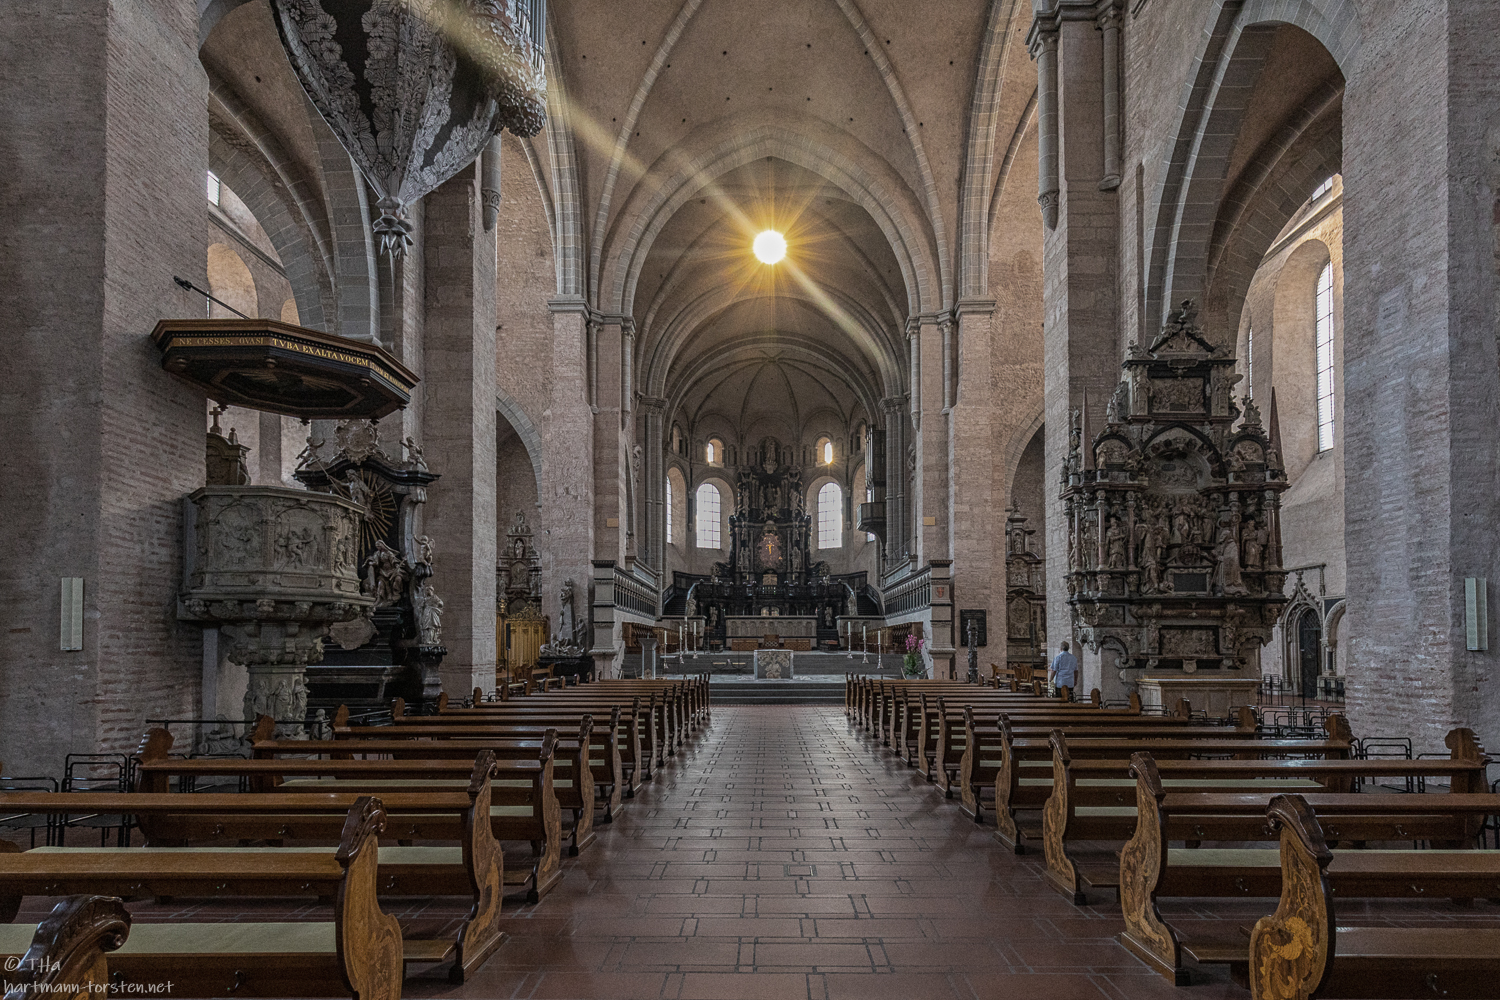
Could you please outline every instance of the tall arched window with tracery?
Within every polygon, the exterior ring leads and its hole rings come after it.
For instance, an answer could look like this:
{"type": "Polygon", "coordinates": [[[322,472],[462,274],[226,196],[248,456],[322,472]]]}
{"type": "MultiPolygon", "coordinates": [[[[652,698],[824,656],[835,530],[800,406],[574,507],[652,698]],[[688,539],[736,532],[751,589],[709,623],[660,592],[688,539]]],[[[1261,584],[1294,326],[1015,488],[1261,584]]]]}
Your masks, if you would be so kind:
{"type": "Polygon", "coordinates": [[[1334,447],[1335,427],[1334,344],[1334,317],[1333,266],[1331,261],[1323,267],[1319,276],[1316,293],[1316,338],[1318,449],[1321,453],[1334,447]]]}
{"type": "Polygon", "coordinates": [[[674,537],[673,526],[674,528],[673,509],[675,501],[672,480],[670,474],[665,480],[665,537],[668,544],[672,543],[674,537]]]}
{"type": "Polygon", "coordinates": [[[696,544],[697,548],[722,549],[721,526],[721,512],[722,506],[720,489],[712,483],[702,483],[696,493],[696,544]]]}
{"type": "Polygon", "coordinates": [[[818,545],[819,549],[839,548],[842,544],[842,489],[836,482],[829,482],[819,490],[817,503],[818,521],[818,545]]]}

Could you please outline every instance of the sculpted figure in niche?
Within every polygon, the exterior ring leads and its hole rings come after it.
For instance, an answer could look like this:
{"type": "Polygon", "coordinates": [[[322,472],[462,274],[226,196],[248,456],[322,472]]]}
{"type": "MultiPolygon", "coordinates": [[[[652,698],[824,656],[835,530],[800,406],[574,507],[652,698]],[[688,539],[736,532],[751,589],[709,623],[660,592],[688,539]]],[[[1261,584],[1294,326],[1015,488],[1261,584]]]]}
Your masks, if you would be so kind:
{"type": "Polygon", "coordinates": [[[1163,558],[1168,536],[1165,517],[1159,517],[1154,523],[1146,527],[1140,549],[1140,563],[1145,573],[1142,590],[1146,593],[1156,593],[1162,591],[1163,575],[1163,558]]]}
{"type": "Polygon", "coordinates": [[[1124,423],[1129,417],[1129,397],[1130,387],[1127,382],[1122,381],[1118,385],[1110,400],[1107,410],[1107,419],[1110,424],[1124,423]]]}
{"type": "Polygon", "coordinates": [[[375,596],[375,607],[385,607],[395,604],[401,597],[407,573],[407,569],[396,552],[383,541],[377,540],[375,549],[366,561],[365,591],[375,596]]]}
{"type": "Polygon", "coordinates": [[[1113,570],[1125,569],[1127,560],[1126,543],[1126,532],[1119,522],[1118,518],[1111,517],[1105,536],[1106,548],[1106,568],[1113,570]]]}
{"type": "Polygon", "coordinates": [[[1226,523],[1219,526],[1214,553],[1218,561],[1215,576],[1215,590],[1226,596],[1242,596],[1249,593],[1243,584],[1240,562],[1240,546],[1233,525],[1226,523]]]}
{"type": "Polygon", "coordinates": [[[564,642],[572,643],[575,632],[574,591],[575,585],[573,580],[569,579],[564,581],[560,588],[559,601],[558,632],[564,642]]]}
{"type": "Polygon", "coordinates": [[[1080,529],[1080,538],[1079,569],[1091,570],[1094,565],[1094,553],[1096,542],[1096,532],[1091,520],[1085,519],[1080,529]]]}
{"type": "Polygon", "coordinates": [[[431,582],[424,582],[415,597],[417,619],[422,643],[429,646],[441,644],[441,621],[445,604],[435,592],[431,582]]]}
{"type": "Polygon", "coordinates": [[[1243,568],[1248,571],[1257,572],[1263,570],[1264,555],[1269,539],[1269,532],[1264,526],[1257,523],[1254,519],[1246,520],[1243,531],[1244,539],[1244,551],[1243,568]]]}

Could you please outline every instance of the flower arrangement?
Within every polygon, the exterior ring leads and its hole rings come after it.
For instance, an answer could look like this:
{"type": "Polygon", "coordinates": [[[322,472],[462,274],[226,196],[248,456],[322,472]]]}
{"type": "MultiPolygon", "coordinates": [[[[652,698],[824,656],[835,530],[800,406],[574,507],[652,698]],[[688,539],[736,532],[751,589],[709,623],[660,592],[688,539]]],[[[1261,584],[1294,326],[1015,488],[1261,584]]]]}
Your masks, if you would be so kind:
{"type": "Polygon", "coordinates": [[[903,659],[903,675],[907,677],[915,677],[922,676],[924,672],[921,654],[921,650],[925,647],[926,640],[910,634],[905,639],[905,653],[903,659]]]}

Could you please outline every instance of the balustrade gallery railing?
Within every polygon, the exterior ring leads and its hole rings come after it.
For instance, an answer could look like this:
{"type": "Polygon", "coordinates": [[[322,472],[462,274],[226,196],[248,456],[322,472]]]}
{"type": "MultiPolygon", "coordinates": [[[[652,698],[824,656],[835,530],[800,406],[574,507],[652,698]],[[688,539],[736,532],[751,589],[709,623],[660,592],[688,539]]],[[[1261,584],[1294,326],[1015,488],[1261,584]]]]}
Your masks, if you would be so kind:
{"type": "Polygon", "coordinates": [[[927,567],[887,588],[882,595],[885,615],[889,618],[925,610],[931,606],[931,567],[927,567]]]}
{"type": "Polygon", "coordinates": [[[656,591],[631,574],[616,565],[614,572],[614,603],[616,607],[653,619],[657,616],[658,611],[656,591]]]}

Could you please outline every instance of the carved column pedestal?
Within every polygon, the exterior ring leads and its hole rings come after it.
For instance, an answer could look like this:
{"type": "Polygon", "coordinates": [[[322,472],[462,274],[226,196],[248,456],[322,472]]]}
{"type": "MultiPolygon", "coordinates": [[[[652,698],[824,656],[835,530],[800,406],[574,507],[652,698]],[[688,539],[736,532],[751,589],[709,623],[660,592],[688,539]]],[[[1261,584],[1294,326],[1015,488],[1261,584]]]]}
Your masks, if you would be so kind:
{"type": "Polygon", "coordinates": [[[420,712],[427,713],[435,711],[438,699],[442,692],[442,680],[440,668],[443,659],[447,652],[447,647],[440,645],[422,645],[417,647],[411,661],[419,667],[422,685],[420,712]]]}

